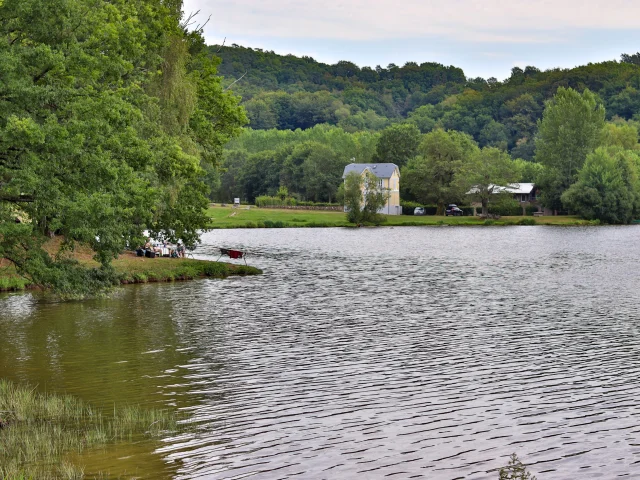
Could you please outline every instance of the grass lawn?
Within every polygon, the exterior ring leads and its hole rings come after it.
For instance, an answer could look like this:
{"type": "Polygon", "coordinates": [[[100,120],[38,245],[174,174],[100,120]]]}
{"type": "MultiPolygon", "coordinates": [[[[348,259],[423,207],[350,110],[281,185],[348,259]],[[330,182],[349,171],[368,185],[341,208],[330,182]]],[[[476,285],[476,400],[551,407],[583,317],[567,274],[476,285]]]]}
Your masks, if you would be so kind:
{"type": "MultiPolygon", "coordinates": [[[[238,208],[213,206],[209,208],[208,214],[211,219],[210,228],[260,228],[305,227],[354,227],[346,220],[346,216],[343,212],[307,210],[269,209],[253,207],[249,208],[245,207],[238,208]]],[[[527,223],[535,222],[536,225],[587,225],[592,224],[575,216],[519,217],[503,217],[499,220],[493,220],[486,221],[477,217],[410,216],[401,215],[399,216],[385,216],[386,221],[382,226],[428,226],[451,225],[516,225],[520,222],[527,223]]]]}

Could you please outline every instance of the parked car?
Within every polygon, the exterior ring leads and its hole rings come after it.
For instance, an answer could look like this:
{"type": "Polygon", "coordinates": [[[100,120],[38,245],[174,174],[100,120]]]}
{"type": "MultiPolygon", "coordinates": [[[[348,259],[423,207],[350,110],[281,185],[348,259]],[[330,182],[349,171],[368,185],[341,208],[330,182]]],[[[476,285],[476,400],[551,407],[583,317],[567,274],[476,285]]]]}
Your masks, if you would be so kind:
{"type": "Polygon", "coordinates": [[[453,204],[449,204],[446,209],[445,211],[445,215],[448,216],[450,215],[455,216],[463,216],[464,214],[463,212],[457,205],[453,204]]]}
{"type": "Polygon", "coordinates": [[[416,207],[413,214],[416,215],[425,215],[425,209],[422,207],[416,207]]]}

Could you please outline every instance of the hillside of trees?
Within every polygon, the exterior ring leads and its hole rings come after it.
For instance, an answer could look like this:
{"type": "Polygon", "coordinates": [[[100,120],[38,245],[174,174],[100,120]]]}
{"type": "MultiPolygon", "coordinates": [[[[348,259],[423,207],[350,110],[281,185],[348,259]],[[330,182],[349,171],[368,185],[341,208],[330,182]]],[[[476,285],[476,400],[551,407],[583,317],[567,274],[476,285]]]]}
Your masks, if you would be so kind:
{"type": "MultiPolygon", "coordinates": [[[[509,78],[501,82],[495,79],[467,78],[460,68],[433,63],[394,65],[361,68],[348,60],[332,65],[323,64],[309,57],[298,57],[239,46],[209,46],[209,53],[222,59],[219,70],[226,88],[241,96],[250,123],[241,136],[227,145],[223,173],[210,175],[214,200],[225,201],[236,195],[250,202],[260,195],[273,195],[282,185],[301,199],[325,202],[333,200],[345,165],[351,162],[392,161],[402,166],[415,156],[424,135],[439,129],[467,134],[480,148],[494,147],[509,154],[511,158],[534,162],[536,157],[536,137],[546,104],[562,86],[580,92],[588,89],[605,109],[607,123],[635,125],[640,116],[640,55],[622,55],[621,59],[569,69],[540,70],[535,67],[513,68],[509,78]]],[[[411,192],[405,191],[402,198],[413,199],[411,192]]]]}
{"type": "Polygon", "coordinates": [[[516,158],[533,159],[534,148],[532,140],[546,100],[550,99],[560,86],[582,91],[587,88],[598,96],[606,108],[608,119],[616,117],[629,120],[640,110],[640,69],[638,56],[623,55],[624,61],[611,61],[567,69],[540,70],[532,66],[523,69],[514,67],[509,78],[502,83],[495,79],[467,78],[460,68],[432,63],[408,63],[401,67],[392,64],[384,68],[359,67],[346,60],[333,65],[322,64],[308,57],[283,56],[270,52],[237,46],[225,47],[211,46],[209,50],[222,58],[220,69],[227,85],[239,79],[231,88],[242,97],[253,129],[306,129],[322,123],[338,126],[348,132],[365,130],[380,131],[392,123],[404,121],[414,123],[423,134],[437,127],[469,133],[481,146],[495,146],[506,149],[516,158]]]}

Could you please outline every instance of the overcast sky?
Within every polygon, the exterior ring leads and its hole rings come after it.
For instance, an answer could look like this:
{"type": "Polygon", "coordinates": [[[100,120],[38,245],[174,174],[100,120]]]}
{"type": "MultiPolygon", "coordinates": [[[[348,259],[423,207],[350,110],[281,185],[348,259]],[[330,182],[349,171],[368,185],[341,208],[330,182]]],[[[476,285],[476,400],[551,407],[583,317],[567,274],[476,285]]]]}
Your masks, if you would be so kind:
{"type": "Polygon", "coordinates": [[[539,68],[568,67],[610,59],[618,59],[621,53],[634,53],[640,50],[640,0],[307,0],[185,0],[186,13],[200,10],[199,19],[212,18],[204,30],[208,44],[221,43],[226,36],[226,43],[273,50],[282,54],[307,55],[327,64],[347,59],[361,66],[387,65],[391,62],[401,66],[407,61],[439,63],[461,67],[469,77],[496,77],[501,80],[508,77],[512,66],[534,65],[539,68]]]}

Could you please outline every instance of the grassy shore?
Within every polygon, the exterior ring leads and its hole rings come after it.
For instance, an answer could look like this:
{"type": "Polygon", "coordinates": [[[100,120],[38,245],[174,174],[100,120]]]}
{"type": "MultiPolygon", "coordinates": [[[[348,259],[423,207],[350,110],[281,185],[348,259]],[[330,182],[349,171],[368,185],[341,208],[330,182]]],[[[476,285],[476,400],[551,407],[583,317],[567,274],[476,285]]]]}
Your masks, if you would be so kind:
{"type": "Polygon", "coordinates": [[[171,432],[186,430],[190,425],[181,421],[175,412],[162,410],[144,409],[133,406],[115,406],[108,413],[104,414],[74,397],[63,395],[37,393],[34,388],[0,380],[0,480],[51,479],[84,479],[83,466],[69,460],[90,449],[101,448],[122,441],[132,441],[145,438],[154,439],[171,432]]]}
{"type": "MultiPolygon", "coordinates": [[[[270,209],[251,207],[244,207],[238,208],[214,206],[208,209],[208,214],[211,219],[210,228],[270,228],[321,227],[352,227],[355,226],[347,221],[345,213],[330,211],[270,209]]],[[[572,216],[518,217],[503,217],[498,220],[484,220],[478,217],[410,216],[400,215],[398,216],[385,216],[386,221],[381,225],[386,226],[430,226],[453,225],[560,225],[589,225],[594,223],[572,216]]]]}
{"type": "MultiPolygon", "coordinates": [[[[151,259],[137,256],[130,252],[126,252],[112,262],[121,284],[180,281],[201,278],[226,278],[230,276],[244,276],[261,274],[262,270],[249,266],[191,259],[159,258],[151,259]]],[[[28,280],[18,275],[12,265],[5,261],[0,260],[0,291],[19,291],[33,287],[28,280]]],[[[90,267],[97,267],[97,263],[93,261],[91,252],[85,249],[80,248],[72,255],[81,262],[90,267]]],[[[54,241],[49,247],[53,249],[60,240],[54,241]]]]}

